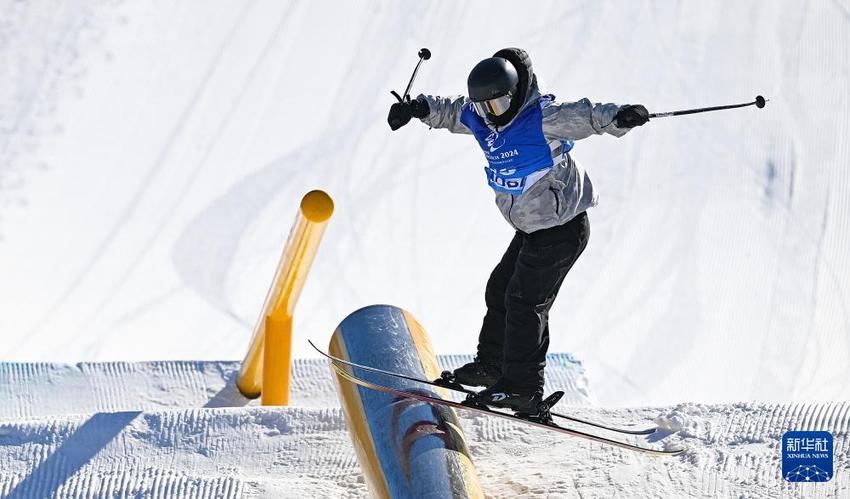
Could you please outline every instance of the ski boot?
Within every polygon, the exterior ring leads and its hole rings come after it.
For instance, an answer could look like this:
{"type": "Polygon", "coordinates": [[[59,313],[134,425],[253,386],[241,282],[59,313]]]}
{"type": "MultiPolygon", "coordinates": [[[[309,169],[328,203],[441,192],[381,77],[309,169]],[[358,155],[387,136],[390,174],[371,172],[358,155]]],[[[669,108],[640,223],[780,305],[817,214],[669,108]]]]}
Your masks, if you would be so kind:
{"type": "Polygon", "coordinates": [[[453,389],[456,385],[479,386],[484,387],[492,385],[499,379],[501,372],[500,367],[494,363],[481,360],[477,356],[473,361],[456,369],[452,372],[448,371],[443,371],[440,378],[434,382],[436,382],[453,389]]]}
{"type": "Polygon", "coordinates": [[[565,393],[561,391],[556,391],[544,399],[540,390],[515,390],[501,380],[488,388],[468,397],[467,400],[469,405],[481,405],[489,407],[506,408],[512,410],[519,417],[536,422],[551,423],[552,419],[550,410],[560,399],[565,393]]]}

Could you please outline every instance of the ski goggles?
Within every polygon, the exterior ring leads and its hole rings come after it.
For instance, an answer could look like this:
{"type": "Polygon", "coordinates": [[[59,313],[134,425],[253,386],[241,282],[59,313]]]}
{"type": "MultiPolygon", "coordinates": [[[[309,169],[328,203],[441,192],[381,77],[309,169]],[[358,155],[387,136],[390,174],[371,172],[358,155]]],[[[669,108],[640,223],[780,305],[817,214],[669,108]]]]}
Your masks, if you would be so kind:
{"type": "Polygon", "coordinates": [[[484,119],[487,115],[498,116],[504,114],[509,109],[513,95],[509,93],[506,95],[492,99],[476,102],[472,102],[472,106],[475,112],[484,119]]]}

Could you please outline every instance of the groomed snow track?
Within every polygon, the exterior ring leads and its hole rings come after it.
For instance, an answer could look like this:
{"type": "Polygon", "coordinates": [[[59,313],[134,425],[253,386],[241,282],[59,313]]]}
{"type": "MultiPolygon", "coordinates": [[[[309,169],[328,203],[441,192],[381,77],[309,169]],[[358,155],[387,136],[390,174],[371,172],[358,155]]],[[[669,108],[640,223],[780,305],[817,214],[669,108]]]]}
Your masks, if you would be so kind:
{"type": "MultiPolygon", "coordinates": [[[[327,365],[320,360],[298,360],[294,367],[293,407],[266,408],[250,405],[231,388],[236,362],[171,362],[80,364],[1,364],[0,376],[0,497],[364,497],[367,493],[334,392],[327,365]]],[[[460,416],[484,491],[491,497],[769,497],[846,497],[850,492],[850,452],[847,447],[850,403],[784,404],[681,405],[667,408],[593,409],[582,367],[567,355],[552,356],[550,383],[577,387],[566,402],[577,415],[626,424],[655,422],[678,434],[666,439],[691,449],[679,458],[660,459],[559,436],[498,419],[466,414],[460,416]],[[829,429],[835,437],[835,479],[827,484],[791,484],[781,481],[778,442],[783,432],[792,429],[829,429]]],[[[468,360],[468,356],[441,357],[444,367],[468,360]]]]}

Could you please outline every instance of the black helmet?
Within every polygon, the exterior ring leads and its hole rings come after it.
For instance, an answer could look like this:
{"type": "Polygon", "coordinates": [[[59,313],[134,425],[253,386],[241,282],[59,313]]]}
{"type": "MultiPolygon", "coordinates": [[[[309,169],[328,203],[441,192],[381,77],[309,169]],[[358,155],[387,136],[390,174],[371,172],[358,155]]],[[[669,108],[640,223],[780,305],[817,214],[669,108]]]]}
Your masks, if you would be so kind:
{"type": "Polygon", "coordinates": [[[469,96],[475,110],[480,116],[490,119],[490,121],[506,112],[510,106],[512,96],[516,93],[519,77],[515,68],[507,59],[500,57],[492,57],[479,62],[471,71],[468,78],[468,88],[469,96]]]}
{"type": "Polygon", "coordinates": [[[493,57],[482,60],[471,71],[468,78],[468,85],[469,97],[474,103],[500,97],[515,91],[519,79],[516,69],[508,60],[500,57],[493,57]]]}

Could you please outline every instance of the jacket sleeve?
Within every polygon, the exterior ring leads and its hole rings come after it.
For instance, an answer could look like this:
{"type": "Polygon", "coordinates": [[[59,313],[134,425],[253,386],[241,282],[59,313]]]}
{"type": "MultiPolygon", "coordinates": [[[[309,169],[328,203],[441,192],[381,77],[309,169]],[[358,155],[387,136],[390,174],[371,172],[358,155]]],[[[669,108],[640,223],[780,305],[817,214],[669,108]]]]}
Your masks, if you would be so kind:
{"type": "Polygon", "coordinates": [[[614,122],[614,117],[620,109],[618,105],[609,103],[605,104],[592,103],[589,99],[585,98],[576,102],[568,103],[553,103],[543,109],[543,128],[546,135],[561,139],[574,140],[583,139],[592,135],[608,133],[617,137],[625,135],[630,129],[626,128],[617,128],[614,122]]]}
{"type": "Polygon", "coordinates": [[[432,128],[443,128],[447,129],[452,133],[472,134],[472,132],[464,125],[460,121],[462,109],[466,102],[466,98],[462,96],[444,97],[425,95],[420,95],[416,98],[425,101],[429,107],[429,114],[420,120],[432,128]]]}

